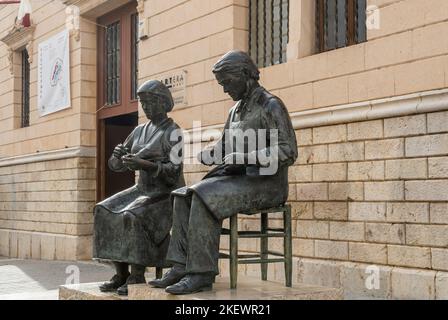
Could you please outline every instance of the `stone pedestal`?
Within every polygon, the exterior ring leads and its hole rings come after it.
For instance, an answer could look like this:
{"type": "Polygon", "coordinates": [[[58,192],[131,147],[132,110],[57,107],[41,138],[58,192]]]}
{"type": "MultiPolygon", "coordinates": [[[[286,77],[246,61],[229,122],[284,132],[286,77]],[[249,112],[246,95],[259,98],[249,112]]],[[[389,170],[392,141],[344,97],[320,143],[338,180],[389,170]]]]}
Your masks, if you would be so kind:
{"type": "MultiPolygon", "coordinates": [[[[238,288],[230,291],[228,278],[217,277],[212,291],[204,292],[188,295],[179,295],[179,296],[168,294],[162,289],[153,288],[145,284],[129,286],[129,300],[339,300],[343,299],[343,290],[339,289],[299,284],[289,288],[280,283],[276,283],[268,281],[262,281],[258,279],[249,277],[239,277],[238,282],[238,288]]],[[[90,283],[86,284],[61,286],[59,292],[59,300],[113,300],[126,299],[114,293],[101,293],[98,288],[99,283],[90,283]]]]}
{"type": "Polygon", "coordinates": [[[66,285],[60,286],[59,291],[59,300],[127,300],[127,297],[120,296],[114,293],[104,293],[99,290],[99,286],[101,282],[96,283],[87,283],[75,285],[66,285]]]}

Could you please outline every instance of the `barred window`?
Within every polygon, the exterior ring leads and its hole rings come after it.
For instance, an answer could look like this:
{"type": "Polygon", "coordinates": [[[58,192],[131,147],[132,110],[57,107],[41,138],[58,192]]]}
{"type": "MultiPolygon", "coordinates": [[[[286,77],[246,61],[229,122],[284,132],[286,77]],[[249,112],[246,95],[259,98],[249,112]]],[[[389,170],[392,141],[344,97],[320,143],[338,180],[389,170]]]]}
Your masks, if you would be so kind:
{"type": "Polygon", "coordinates": [[[139,21],[138,14],[136,10],[136,3],[133,1],[97,19],[98,27],[98,50],[100,53],[98,61],[98,115],[101,119],[115,116],[121,114],[136,112],[138,109],[138,101],[136,93],[138,89],[138,69],[139,21]]]}
{"type": "Polygon", "coordinates": [[[316,13],[317,47],[319,52],[323,52],[360,43],[366,41],[366,0],[316,0],[316,13]]]}
{"type": "Polygon", "coordinates": [[[260,67],[265,67],[286,62],[286,50],[288,41],[289,7],[289,0],[249,0],[249,53],[256,64],[260,67]]]}
{"type": "Polygon", "coordinates": [[[118,104],[120,100],[121,85],[120,78],[121,71],[120,70],[121,63],[120,58],[120,44],[121,40],[120,33],[120,22],[116,22],[107,26],[106,31],[106,39],[107,37],[106,46],[106,105],[111,105],[118,104]]]}
{"type": "Polygon", "coordinates": [[[137,100],[138,80],[138,60],[139,62],[138,53],[139,35],[138,28],[139,22],[138,13],[136,13],[131,15],[131,36],[132,38],[131,45],[131,97],[133,100],[137,100]]]}
{"type": "Polygon", "coordinates": [[[21,73],[22,79],[21,78],[22,94],[22,98],[21,119],[21,127],[29,127],[30,99],[30,69],[29,58],[28,53],[26,49],[21,51],[22,61],[21,67],[22,71],[21,73]]]}

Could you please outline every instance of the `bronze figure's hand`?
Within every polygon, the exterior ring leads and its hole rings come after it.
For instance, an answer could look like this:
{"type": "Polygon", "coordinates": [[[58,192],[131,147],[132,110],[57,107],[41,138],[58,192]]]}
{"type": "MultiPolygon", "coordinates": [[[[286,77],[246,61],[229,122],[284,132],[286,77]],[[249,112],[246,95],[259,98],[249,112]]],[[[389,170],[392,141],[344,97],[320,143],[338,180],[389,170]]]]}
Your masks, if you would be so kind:
{"type": "Polygon", "coordinates": [[[125,148],[123,144],[119,144],[114,148],[113,153],[114,157],[118,159],[122,159],[121,158],[128,153],[127,149],[125,148]]]}
{"type": "Polygon", "coordinates": [[[131,170],[138,170],[142,169],[149,170],[157,168],[157,164],[153,162],[147,160],[141,159],[141,158],[137,156],[132,154],[129,154],[122,157],[123,163],[123,164],[131,170]]]}
{"type": "Polygon", "coordinates": [[[127,155],[122,156],[122,160],[124,165],[130,170],[137,170],[139,169],[138,162],[135,155],[129,154],[125,154],[127,155]]]}

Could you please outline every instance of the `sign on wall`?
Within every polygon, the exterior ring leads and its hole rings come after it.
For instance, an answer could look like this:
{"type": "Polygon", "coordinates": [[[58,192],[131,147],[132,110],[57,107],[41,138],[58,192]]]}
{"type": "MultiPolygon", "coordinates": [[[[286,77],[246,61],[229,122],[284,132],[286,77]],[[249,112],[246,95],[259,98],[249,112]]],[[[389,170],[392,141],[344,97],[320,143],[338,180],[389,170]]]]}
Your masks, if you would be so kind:
{"type": "Polygon", "coordinates": [[[70,74],[69,51],[69,33],[67,29],[63,31],[45,41],[39,44],[38,59],[38,111],[40,116],[44,116],[70,107],[70,74]]]}
{"type": "Polygon", "coordinates": [[[158,79],[166,85],[170,90],[173,97],[174,103],[176,105],[183,106],[187,105],[186,87],[186,83],[187,79],[186,78],[187,74],[185,70],[174,72],[162,76],[158,79]]]}

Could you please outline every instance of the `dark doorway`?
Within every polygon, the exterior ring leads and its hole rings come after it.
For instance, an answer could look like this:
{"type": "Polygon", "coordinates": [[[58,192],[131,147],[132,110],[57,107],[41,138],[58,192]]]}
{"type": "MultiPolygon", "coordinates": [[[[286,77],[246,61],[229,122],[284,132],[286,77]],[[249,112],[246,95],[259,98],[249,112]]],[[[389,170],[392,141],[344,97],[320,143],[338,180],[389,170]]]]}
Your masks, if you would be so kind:
{"type": "Polygon", "coordinates": [[[116,193],[132,186],[135,184],[135,176],[134,172],[129,171],[121,173],[114,172],[109,169],[107,162],[111,155],[116,145],[124,142],[127,137],[138,124],[138,114],[136,113],[122,115],[101,120],[103,129],[103,142],[104,148],[102,154],[102,163],[100,167],[104,168],[102,173],[102,191],[99,195],[99,201],[116,193]]]}

